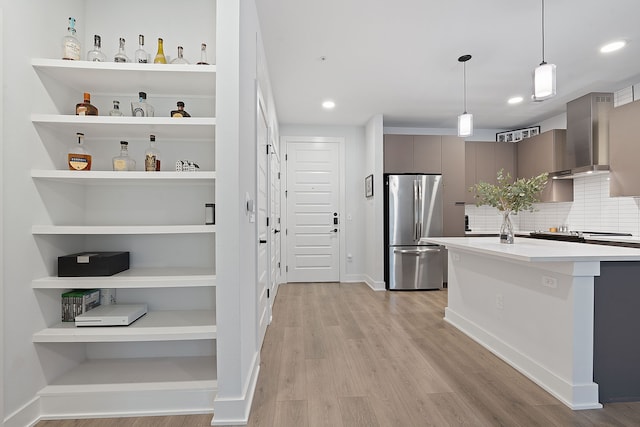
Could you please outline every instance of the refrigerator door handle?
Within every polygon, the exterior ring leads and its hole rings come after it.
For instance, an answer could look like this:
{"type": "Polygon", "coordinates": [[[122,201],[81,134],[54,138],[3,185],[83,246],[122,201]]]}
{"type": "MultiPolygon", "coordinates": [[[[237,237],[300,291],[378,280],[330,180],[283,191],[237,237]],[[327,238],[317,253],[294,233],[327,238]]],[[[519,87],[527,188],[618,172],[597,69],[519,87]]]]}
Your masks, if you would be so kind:
{"type": "Polygon", "coordinates": [[[416,179],[413,182],[413,208],[414,234],[414,239],[416,242],[419,238],[418,230],[419,222],[419,183],[416,179]]]}
{"type": "Polygon", "coordinates": [[[419,225],[416,240],[418,240],[422,237],[423,233],[423,223],[424,213],[425,207],[423,198],[424,196],[424,182],[422,181],[418,181],[419,197],[419,210],[418,223],[419,225]]]}
{"type": "Polygon", "coordinates": [[[412,254],[419,255],[427,253],[439,252],[442,250],[439,248],[430,248],[426,249],[394,249],[393,253],[406,254],[412,254]]]}

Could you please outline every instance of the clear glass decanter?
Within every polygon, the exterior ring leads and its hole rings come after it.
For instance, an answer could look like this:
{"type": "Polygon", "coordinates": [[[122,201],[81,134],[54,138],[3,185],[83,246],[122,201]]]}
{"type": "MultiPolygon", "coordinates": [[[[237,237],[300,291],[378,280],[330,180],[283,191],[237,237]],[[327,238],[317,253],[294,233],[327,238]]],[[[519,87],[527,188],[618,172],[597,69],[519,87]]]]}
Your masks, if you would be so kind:
{"type": "Polygon", "coordinates": [[[178,46],[178,54],[177,58],[173,59],[171,62],[171,64],[189,64],[189,63],[183,56],[183,48],[182,46],[178,46]]]}

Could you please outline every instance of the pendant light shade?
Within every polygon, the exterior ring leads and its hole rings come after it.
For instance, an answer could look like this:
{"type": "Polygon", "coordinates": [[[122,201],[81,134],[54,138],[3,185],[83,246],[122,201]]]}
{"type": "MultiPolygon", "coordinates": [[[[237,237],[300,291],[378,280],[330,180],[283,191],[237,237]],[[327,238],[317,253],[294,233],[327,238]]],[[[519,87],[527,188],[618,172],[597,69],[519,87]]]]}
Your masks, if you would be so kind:
{"type": "Polygon", "coordinates": [[[535,101],[540,101],[551,98],[556,95],[556,64],[548,64],[545,60],[545,35],[544,12],[544,0],[542,0],[542,61],[538,67],[534,71],[534,92],[533,96],[535,101]]]}
{"type": "Polygon", "coordinates": [[[473,132],[473,115],[465,112],[465,113],[458,116],[458,136],[465,137],[472,136],[473,132]]]}
{"type": "Polygon", "coordinates": [[[465,137],[472,136],[473,132],[473,114],[467,113],[466,106],[466,62],[473,57],[470,55],[464,55],[460,57],[459,56],[458,61],[463,63],[463,106],[464,110],[463,114],[458,116],[458,137],[465,137]]]}
{"type": "Polygon", "coordinates": [[[548,64],[544,62],[536,68],[534,72],[534,96],[536,100],[542,100],[550,98],[556,95],[556,64],[548,64]]]}

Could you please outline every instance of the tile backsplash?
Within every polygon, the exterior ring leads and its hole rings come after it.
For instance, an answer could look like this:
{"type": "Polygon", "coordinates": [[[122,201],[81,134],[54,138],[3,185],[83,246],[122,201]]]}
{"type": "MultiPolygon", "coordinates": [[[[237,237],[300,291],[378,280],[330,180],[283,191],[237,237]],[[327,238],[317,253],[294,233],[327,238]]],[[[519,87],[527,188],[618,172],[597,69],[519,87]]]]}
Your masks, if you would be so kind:
{"type": "MultiPolygon", "coordinates": [[[[561,203],[536,203],[534,212],[521,212],[511,218],[517,231],[549,230],[549,228],[567,224],[570,230],[585,231],[599,231],[631,233],[635,236],[640,236],[640,197],[609,197],[609,178],[608,174],[574,178],[574,201],[561,203]]],[[[466,205],[465,212],[469,217],[469,226],[473,232],[479,232],[498,233],[502,218],[497,209],[485,206],[466,205]]]]}

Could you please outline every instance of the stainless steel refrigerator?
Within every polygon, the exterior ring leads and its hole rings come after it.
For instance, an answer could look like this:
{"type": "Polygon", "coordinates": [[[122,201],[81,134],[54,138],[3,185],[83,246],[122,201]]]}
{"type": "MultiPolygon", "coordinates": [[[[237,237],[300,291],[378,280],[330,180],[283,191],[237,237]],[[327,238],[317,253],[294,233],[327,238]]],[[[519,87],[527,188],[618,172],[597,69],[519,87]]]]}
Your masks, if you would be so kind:
{"type": "Polygon", "coordinates": [[[385,175],[385,205],[387,210],[385,220],[387,254],[385,279],[388,289],[397,290],[440,289],[443,284],[443,248],[437,245],[431,245],[419,242],[422,237],[441,237],[443,232],[442,175],[385,175]]]}

